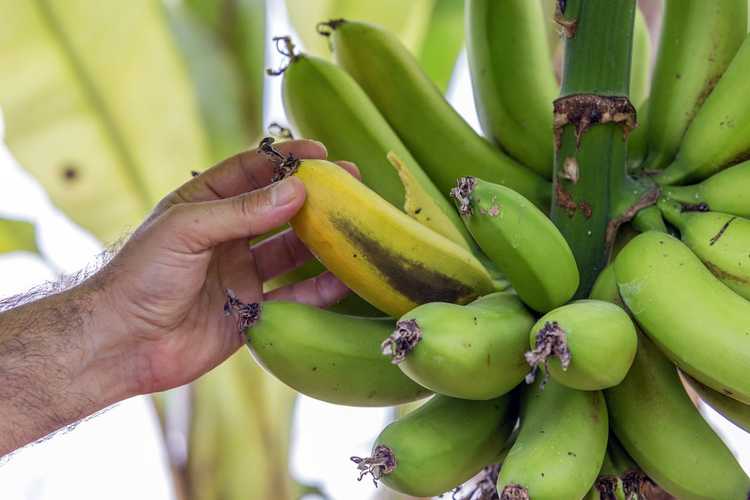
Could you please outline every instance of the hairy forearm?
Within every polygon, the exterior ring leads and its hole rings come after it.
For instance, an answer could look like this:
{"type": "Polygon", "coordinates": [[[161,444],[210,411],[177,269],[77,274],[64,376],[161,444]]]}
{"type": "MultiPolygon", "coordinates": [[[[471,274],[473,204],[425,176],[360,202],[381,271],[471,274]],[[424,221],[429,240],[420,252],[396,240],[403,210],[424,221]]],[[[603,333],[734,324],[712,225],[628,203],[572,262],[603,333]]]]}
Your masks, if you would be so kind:
{"type": "Polygon", "coordinates": [[[51,295],[33,301],[34,296],[19,297],[5,301],[5,309],[20,302],[31,301],[0,313],[0,456],[75,422],[128,395],[124,387],[120,359],[115,345],[109,345],[106,333],[106,325],[99,324],[95,310],[97,306],[97,276],[64,291],[48,290],[51,295]]]}

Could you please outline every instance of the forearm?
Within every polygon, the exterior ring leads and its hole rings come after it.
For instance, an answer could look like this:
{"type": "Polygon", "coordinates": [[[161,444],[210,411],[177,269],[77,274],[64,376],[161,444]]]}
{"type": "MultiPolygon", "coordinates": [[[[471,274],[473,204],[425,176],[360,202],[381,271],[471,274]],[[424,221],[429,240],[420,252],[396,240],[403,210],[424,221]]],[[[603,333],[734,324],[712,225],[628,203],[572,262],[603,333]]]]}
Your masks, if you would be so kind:
{"type": "Polygon", "coordinates": [[[107,344],[106,325],[99,324],[95,312],[97,297],[95,281],[88,281],[75,287],[0,313],[0,456],[75,422],[129,395],[126,389],[121,360],[116,346],[107,344]]]}

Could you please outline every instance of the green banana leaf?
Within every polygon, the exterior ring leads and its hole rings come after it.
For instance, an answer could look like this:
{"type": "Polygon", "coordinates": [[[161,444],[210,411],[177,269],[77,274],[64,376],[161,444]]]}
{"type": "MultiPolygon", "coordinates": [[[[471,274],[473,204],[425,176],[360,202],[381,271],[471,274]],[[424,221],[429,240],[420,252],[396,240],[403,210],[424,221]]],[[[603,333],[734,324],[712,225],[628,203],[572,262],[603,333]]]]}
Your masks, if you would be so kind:
{"type": "Polygon", "coordinates": [[[435,4],[428,29],[418,57],[421,66],[441,90],[443,93],[447,90],[455,67],[456,61],[464,43],[464,0],[438,0],[435,4]]]}
{"type": "Polygon", "coordinates": [[[35,228],[33,224],[29,222],[18,220],[0,219],[0,254],[15,252],[26,252],[39,253],[36,238],[35,228]]]}
{"type": "Polygon", "coordinates": [[[202,23],[222,48],[242,83],[239,88],[241,109],[244,118],[245,140],[254,145],[264,133],[263,126],[263,89],[265,72],[266,12],[266,0],[185,0],[185,6],[198,22],[202,23]]]}
{"type": "Polygon", "coordinates": [[[113,241],[127,228],[137,225],[158,200],[190,177],[190,170],[202,170],[213,160],[210,141],[202,120],[200,98],[186,61],[170,30],[162,3],[151,0],[130,0],[126,2],[101,2],[94,0],[69,0],[61,3],[48,0],[0,0],[0,104],[5,116],[7,144],[22,166],[29,170],[48,192],[53,202],[77,223],[105,242],[113,241]]]}

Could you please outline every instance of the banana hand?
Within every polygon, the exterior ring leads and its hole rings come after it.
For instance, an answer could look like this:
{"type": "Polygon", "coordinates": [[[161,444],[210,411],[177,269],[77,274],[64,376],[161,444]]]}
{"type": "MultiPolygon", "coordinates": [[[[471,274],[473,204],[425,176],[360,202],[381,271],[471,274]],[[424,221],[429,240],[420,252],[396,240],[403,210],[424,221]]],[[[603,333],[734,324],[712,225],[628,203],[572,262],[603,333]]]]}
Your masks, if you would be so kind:
{"type": "Polygon", "coordinates": [[[748,187],[750,183],[750,160],[729,168],[715,174],[698,184],[687,186],[668,186],[663,189],[663,197],[679,202],[689,209],[708,210],[750,218],[750,191],[748,187]]]}

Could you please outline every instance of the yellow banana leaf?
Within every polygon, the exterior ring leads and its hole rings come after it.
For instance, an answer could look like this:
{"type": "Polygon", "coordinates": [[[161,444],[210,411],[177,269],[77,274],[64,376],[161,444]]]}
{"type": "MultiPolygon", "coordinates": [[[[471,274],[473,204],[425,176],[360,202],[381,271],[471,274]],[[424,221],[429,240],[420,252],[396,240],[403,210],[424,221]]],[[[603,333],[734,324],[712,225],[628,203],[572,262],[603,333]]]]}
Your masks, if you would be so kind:
{"type": "Polygon", "coordinates": [[[130,0],[126,2],[101,2],[97,0],[68,0],[64,2],[48,0],[0,0],[0,102],[6,122],[6,141],[20,164],[30,171],[48,192],[53,202],[75,221],[105,242],[115,240],[126,228],[135,226],[162,196],[189,178],[191,169],[202,170],[212,161],[207,135],[201,120],[199,97],[184,59],[168,27],[162,2],[152,0],[130,0]]]}
{"type": "Polygon", "coordinates": [[[17,220],[0,219],[0,254],[20,251],[36,253],[39,253],[36,238],[35,229],[34,225],[29,222],[17,220]]]}

